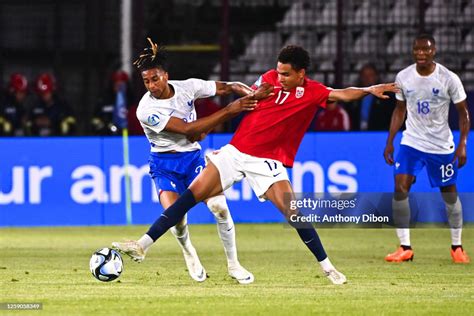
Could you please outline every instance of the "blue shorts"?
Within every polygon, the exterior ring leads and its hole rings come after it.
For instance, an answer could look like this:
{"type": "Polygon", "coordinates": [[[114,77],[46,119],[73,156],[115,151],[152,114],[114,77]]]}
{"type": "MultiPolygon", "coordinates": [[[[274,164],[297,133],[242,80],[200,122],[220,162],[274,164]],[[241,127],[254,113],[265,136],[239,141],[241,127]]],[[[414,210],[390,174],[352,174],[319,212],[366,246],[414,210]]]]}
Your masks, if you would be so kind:
{"type": "Polygon", "coordinates": [[[162,191],[170,191],[182,194],[205,167],[205,162],[201,150],[196,150],[198,151],[175,153],[150,153],[149,159],[150,175],[154,182],[159,196],[162,191]]]}
{"type": "Polygon", "coordinates": [[[452,163],[454,156],[454,152],[450,154],[436,154],[426,153],[418,150],[406,145],[401,145],[394,166],[394,174],[406,174],[415,176],[426,166],[429,179],[432,187],[442,187],[456,184],[457,175],[458,171],[457,162],[452,163]]]}

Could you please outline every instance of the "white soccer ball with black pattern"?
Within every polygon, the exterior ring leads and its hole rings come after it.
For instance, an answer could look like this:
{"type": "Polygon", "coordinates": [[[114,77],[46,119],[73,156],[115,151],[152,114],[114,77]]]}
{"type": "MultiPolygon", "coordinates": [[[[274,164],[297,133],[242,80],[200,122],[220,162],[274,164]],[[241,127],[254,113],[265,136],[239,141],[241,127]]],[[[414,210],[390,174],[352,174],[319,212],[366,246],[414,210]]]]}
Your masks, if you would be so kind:
{"type": "Polygon", "coordinates": [[[113,249],[107,248],[102,248],[93,253],[90,262],[90,270],[93,276],[100,281],[107,282],[112,281],[118,278],[121,274],[123,270],[123,262],[121,257],[119,253],[113,249]]]}

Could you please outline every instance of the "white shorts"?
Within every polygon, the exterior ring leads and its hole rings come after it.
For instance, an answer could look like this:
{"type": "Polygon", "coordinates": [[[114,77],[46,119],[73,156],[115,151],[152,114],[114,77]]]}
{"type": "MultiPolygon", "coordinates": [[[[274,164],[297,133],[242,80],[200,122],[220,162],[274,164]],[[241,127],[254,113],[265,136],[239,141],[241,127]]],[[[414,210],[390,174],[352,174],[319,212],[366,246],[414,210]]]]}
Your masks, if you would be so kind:
{"type": "Polygon", "coordinates": [[[285,180],[289,181],[288,175],[286,169],[281,162],[273,159],[255,157],[241,152],[233,146],[229,144],[223,147],[219,150],[207,154],[207,158],[216,166],[220,174],[221,184],[224,191],[230,187],[236,182],[240,181],[246,176],[249,184],[260,201],[266,200],[265,194],[271,185],[279,181],[285,180]]]}

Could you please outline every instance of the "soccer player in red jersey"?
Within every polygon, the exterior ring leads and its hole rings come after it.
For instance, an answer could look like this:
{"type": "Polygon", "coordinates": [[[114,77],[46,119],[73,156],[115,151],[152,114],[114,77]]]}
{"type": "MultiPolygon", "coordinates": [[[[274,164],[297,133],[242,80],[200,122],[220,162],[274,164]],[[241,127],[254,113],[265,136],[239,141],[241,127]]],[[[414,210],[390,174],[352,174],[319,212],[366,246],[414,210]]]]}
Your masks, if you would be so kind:
{"type": "Polygon", "coordinates": [[[170,228],[176,224],[193,206],[207,198],[219,194],[245,177],[260,200],[270,200],[284,215],[288,221],[297,231],[301,239],[317,259],[326,276],[335,284],[346,284],[346,277],[331,264],[317,233],[311,223],[296,223],[290,219],[301,215],[299,211],[289,207],[288,198],[294,199],[294,195],[285,167],[292,167],[298,148],[307,129],[319,106],[324,108],[328,100],[348,102],[359,99],[370,93],[379,98],[388,98],[383,92],[398,92],[395,83],[377,85],[364,88],[331,89],[305,76],[310,63],[309,53],[300,46],[286,46],[280,52],[276,69],[271,70],[262,75],[252,87],[257,90],[264,83],[274,85],[273,95],[259,102],[256,109],[245,116],[230,143],[219,150],[208,155],[208,165],[174,204],[166,209],[140,240],[123,243],[113,243],[117,249],[133,258],[138,257],[143,258],[148,248],[170,228]]]}

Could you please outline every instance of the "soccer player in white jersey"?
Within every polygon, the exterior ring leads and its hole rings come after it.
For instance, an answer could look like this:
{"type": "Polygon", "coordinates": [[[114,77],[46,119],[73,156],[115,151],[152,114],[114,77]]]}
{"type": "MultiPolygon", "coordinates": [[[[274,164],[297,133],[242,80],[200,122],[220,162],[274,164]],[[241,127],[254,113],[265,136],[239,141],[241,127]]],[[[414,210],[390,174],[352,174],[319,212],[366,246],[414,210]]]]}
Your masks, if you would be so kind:
{"type": "MultiPolygon", "coordinates": [[[[250,110],[254,108],[256,101],[248,100],[233,102],[224,109],[208,117],[197,121],[194,103],[195,99],[208,97],[216,95],[226,95],[233,92],[244,96],[254,91],[241,83],[229,83],[191,79],[182,81],[172,80],[168,81],[168,77],[165,52],[149,39],[152,48],[146,48],[134,64],[141,73],[144,84],[148,91],[141,99],[136,114],[151,145],[151,151],[149,159],[150,174],[155,184],[162,207],[166,209],[176,201],[181,193],[185,190],[203,169],[206,165],[198,141],[210,131],[202,122],[214,121],[213,125],[219,124],[244,110],[250,110]]],[[[229,275],[243,285],[254,282],[254,276],[239,264],[237,254],[234,224],[224,195],[217,195],[204,201],[216,218],[219,235],[222,241],[227,258],[229,275]]],[[[207,278],[207,274],[199,259],[197,253],[190,240],[186,216],[184,216],[180,222],[170,230],[181,246],[190,277],[199,282],[203,282],[207,278]]],[[[112,243],[116,247],[124,243],[112,243]]]]}
{"type": "Polygon", "coordinates": [[[400,241],[400,247],[393,253],[386,256],[385,260],[389,262],[399,262],[413,260],[414,253],[411,247],[409,226],[410,218],[410,209],[408,196],[411,186],[415,181],[417,175],[422,168],[426,167],[430,182],[432,187],[439,187],[446,206],[447,215],[451,230],[452,243],[451,254],[454,263],[469,263],[469,259],[461,244],[462,220],[462,206],[457,193],[456,180],[458,171],[466,162],[466,146],[470,123],[465,91],[458,76],[447,68],[433,60],[436,52],[435,40],[431,35],[423,34],[416,37],[413,43],[413,55],[415,63],[399,72],[395,80],[401,91],[396,94],[397,104],[392,116],[389,134],[384,152],[384,158],[389,165],[394,165],[395,183],[395,192],[392,204],[397,235],[400,241]],[[453,102],[459,115],[460,137],[456,150],[453,140],[453,136],[448,123],[448,113],[451,100],[453,102]],[[406,124],[397,158],[393,159],[394,148],[393,139],[405,120],[407,114],[406,124]]]}

